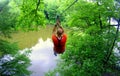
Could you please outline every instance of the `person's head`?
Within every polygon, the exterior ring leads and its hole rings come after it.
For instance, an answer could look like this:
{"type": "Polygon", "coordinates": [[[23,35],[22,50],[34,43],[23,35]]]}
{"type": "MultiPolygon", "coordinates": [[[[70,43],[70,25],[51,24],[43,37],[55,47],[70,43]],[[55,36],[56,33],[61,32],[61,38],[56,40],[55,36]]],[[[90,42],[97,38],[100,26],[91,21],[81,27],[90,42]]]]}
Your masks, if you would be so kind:
{"type": "Polygon", "coordinates": [[[63,29],[59,28],[58,27],[57,32],[58,37],[60,37],[63,33],[64,32],[63,29]]]}

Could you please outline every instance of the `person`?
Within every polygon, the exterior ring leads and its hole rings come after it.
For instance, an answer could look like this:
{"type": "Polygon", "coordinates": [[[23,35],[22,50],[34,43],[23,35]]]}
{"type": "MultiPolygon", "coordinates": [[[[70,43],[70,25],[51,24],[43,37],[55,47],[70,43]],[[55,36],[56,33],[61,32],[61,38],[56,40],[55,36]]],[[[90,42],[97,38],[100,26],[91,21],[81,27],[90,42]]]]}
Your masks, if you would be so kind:
{"type": "Polygon", "coordinates": [[[67,36],[64,32],[64,30],[60,24],[60,23],[61,22],[57,21],[53,29],[52,38],[53,43],[54,45],[53,49],[54,51],[54,55],[57,56],[57,54],[63,54],[65,50],[65,46],[67,38],[67,36]]]}

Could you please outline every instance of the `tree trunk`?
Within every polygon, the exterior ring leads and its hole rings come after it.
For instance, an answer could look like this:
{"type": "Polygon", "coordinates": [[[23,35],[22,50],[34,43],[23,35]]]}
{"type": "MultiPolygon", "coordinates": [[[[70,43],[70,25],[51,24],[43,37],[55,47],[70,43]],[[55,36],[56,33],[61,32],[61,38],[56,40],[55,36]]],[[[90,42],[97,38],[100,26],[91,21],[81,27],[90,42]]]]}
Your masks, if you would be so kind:
{"type": "Polygon", "coordinates": [[[99,23],[101,30],[103,28],[102,25],[101,15],[99,13],[99,23]]]}

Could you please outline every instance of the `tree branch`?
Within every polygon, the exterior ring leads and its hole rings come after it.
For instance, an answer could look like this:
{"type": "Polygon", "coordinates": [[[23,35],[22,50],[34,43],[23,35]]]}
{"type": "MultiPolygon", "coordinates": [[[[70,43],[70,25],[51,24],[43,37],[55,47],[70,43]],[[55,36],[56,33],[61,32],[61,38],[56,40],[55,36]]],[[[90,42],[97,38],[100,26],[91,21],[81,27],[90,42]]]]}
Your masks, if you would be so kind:
{"type": "Polygon", "coordinates": [[[36,12],[37,11],[40,4],[40,0],[38,0],[36,8],[36,12]]]}
{"type": "Polygon", "coordinates": [[[102,29],[103,28],[102,25],[101,15],[99,13],[99,18],[100,28],[102,29]]]}
{"type": "Polygon", "coordinates": [[[118,37],[119,30],[120,22],[120,18],[118,21],[118,25],[115,37],[113,41],[112,46],[109,51],[106,57],[105,61],[105,65],[107,65],[108,62],[112,53],[115,43],[118,37]]]}

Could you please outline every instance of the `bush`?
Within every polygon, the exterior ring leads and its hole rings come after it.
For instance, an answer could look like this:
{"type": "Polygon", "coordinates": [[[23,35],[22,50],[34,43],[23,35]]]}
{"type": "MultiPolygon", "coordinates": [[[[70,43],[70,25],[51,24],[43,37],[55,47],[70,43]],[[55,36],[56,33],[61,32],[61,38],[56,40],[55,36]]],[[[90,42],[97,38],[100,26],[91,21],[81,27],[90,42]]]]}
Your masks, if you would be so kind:
{"type": "Polygon", "coordinates": [[[30,64],[30,61],[28,57],[30,50],[20,51],[19,52],[18,48],[15,43],[10,43],[6,41],[2,40],[0,40],[0,75],[3,76],[28,76],[32,73],[31,72],[27,70],[27,68],[30,64]]]}

